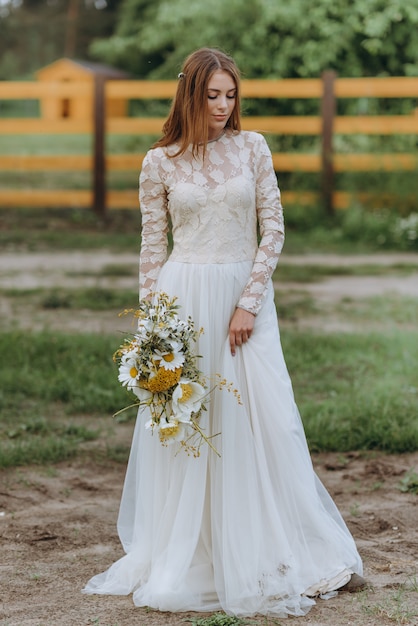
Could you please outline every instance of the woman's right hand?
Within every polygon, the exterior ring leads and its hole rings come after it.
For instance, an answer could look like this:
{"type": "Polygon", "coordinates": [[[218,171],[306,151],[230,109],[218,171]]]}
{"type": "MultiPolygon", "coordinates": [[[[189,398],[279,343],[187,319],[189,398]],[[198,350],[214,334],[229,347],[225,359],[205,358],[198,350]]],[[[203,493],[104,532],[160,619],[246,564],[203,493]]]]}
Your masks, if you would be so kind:
{"type": "Polygon", "coordinates": [[[236,348],[247,342],[253,331],[255,320],[255,315],[243,309],[237,307],[231,319],[229,329],[229,342],[232,356],[235,356],[236,352],[236,348]]]}

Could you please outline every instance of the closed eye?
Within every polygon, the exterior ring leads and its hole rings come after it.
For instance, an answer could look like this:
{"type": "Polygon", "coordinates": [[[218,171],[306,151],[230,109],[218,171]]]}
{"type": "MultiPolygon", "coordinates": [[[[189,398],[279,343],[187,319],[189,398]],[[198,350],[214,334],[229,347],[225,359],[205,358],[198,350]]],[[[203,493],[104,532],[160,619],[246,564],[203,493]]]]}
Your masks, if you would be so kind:
{"type": "MultiPolygon", "coordinates": [[[[232,94],[234,95],[226,95],[226,98],[232,100],[236,98],[236,93],[232,94]]],[[[218,96],[218,94],[214,95],[208,95],[208,99],[215,100],[218,96]]]]}

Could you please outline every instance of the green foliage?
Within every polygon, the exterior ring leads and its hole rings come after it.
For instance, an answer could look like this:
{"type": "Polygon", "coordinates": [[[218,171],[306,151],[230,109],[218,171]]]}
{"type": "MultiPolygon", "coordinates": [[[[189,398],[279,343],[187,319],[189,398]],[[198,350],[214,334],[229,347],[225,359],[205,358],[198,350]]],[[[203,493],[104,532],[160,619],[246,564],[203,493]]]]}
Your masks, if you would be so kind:
{"type": "Polygon", "coordinates": [[[97,9],[99,3],[87,1],[76,3],[70,3],[66,0],[43,1],[25,1],[13,1],[0,3],[0,80],[11,80],[24,77],[29,78],[33,72],[61,57],[88,59],[89,55],[88,50],[91,41],[96,37],[106,37],[112,33],[116,17],[117,0],[107,0],[97,9]]]}
{"type": "Polygon", "coordinates": [[[418,213],[417,209],[409,213],[401,214],[393,207],[386,207],[378,209],[368,209],[358,205],[354,205],[346,210],[338,212],[333,216],[325,215],[321,208],[301,207],[290,207],[285,214],[285,219],[287,236],[286,243],[286,251],[296,252],[302,249],[306,252],[330,251],[337,250],[350,252],[386,250],[418,251],[418,213]]]}
{"type": "Polygon", "coordinates": [[[138,298],[137,292],[133,290],[127,291],[116,289],[96,288],[62,289],[54,289],[42,295],[41,306],[46,309],[80,309],[84,308],[97,311],[106,311],[110,309],[116,309],[123,310],[131,305],[136,306],[138,298]]]}
{"type": "MultiPolygon", "coordinates": [[[[280,263],[280,261],[273,275],[273,281],[300,283],[305,283],[318,282],[326,278],[337,276],[386,276],[391,275],[405,276],[418,271],[418,264],[413,262],[411,263],[395,263],[389,266],[384,266],[377,264],[364,264],[338,265],[334,266],[329,264],[319,265],[310,264],[308,265],[303,264],[280,263]]],[[[353,304],[361,309],[361,304],[366,301],[362,300],[362,303],[354,302],[353,304]]],[[[392,300],[388,304],[392,304],[392,300]]]]}
{"type": "Polygon", "coordinates": [[[333,334],[291,333],[282,331],[285,355],[294,385],[297,400],[304,423],[308,441],[313,450],[349,451],[355,449],[377,449],[389,452],[404,452],[418,449],[418,424],[416,418],[417,389],[416,384],[416,364],[418,360],[418,334],[394,331],[383,334],[333,334]]]}
{"type": "Polygon", "coordinates": [[[25,422],[21,421],[9,429],[0,429],[1,438],[0,449],[0,467],[9,467],[23,465],[30,463],[39,464],[54,463],[75,456],[81,443],[91,441],[97,438],[99,434],[97,431],[73,424],[61,423],[57,420],[48,420],[44,418],[32,419],[28,418],[25,422]]]}
{"type": "Polygon", "coordinates": [[[124,210],[110,212],[105,222],[99,220],[93,211],[64,209],[55,210],[51,209],[42,210],[22,209],[13,210],[7,209],[0,209],[0,248],[5,251],[18,249],[34,251],[51,250],[97,250],[102,249],[127,252],[138,253],[140,240],[140,211],[124,210]]]}
{"type": "Polygon", "coordinates": [[[418,494],[418,474],[412,470],[407,472],[405,476],[401,479],[400,484],[400,490],[403,492],[407,492],[415,494],[418,494]]]}
{"type": "Polygon", "coordinates": [[[375,210],[368,211],[361,207],[353,207],[343,213],[340,220],[341,226],[341,237],[348,241],[358,242],[361,241],[365,243],[381,249],[418,250],[418,213],[412,213],[405,217],[399,216],[395,211],[387,209],[375,210]]]}
{"type": "Polygon", "coordinates": [[[10,358],[2,358],[0,365],[0,377],[2,381],[2,391],[0,397],[0,419],[10,422],[22,417],[26,420],[28,416],[38,419],[42,417],[47,405],[56,403],[62,406],[66,414],[87,413],[111,414],[126,403],[126,394],[117,381],[117,370],[111,356],[118,346],[117,338],[92,335],[68,335],[44,332],[27,334],[21,331],[0,334],[0,350],[3,355],[10,355],[10,358]]]}
{"type": "MultiPolygon", "coordinates": [[[[117,380],[117,369],[112,360],[112,354],[118,346],[118,338],[93,335],[65,335],[57,333],[33,333],[29,335],[23,331],[0,333],[0,350],[3,355],[10,355],[0,361],[0,376],[2,383],[0,394],[0,468],[31,463],[54,463],[76,455],[84,443],[97,439],[100,435],[98,428],[89,426],[90,416],[99,417],[103,416],[110,421],[113,414],[130,399],[117,380]]],[[[126,452],[113,447],[108,450],[109,458],[126,460],[126,452]]],[[[133,411],[127,411],[123,419],[127,420],[133,417],[133,411]]]]}
{"type": "Polygon", "coordinates": [[[139,76],[175,78],[182,61],[192,50],[202,46],[219,47],[233,54],[246,77],[316,77],[325,69],[333,69],[344,76],[373,75],[417,75],[416,52],[418,45],[418,6],[415,1],[406,3],[388,3],[383,0],[346,0],[336,3],[331,0],[318,0],[307,9],[306,0],[293,0],[289,3],[264,0],[198,0],[192,3],[186,0],[127,0],[121,5],[114,37],[95,41],[92,46],[92,53],[99,58],[123,67],[139,76]]]}
{"type": "Polygon", "coordinates": [[[362,611],[367,617],[367,623],[371,623],[369,618],[376,618],[379,624],[392,624],[402,626],[406,626],[414,624],[417,613],[415,608],[414,595],[415,590],[413,581],[412,585],[407,582],[400,585],[393,585],[393,589],[387,594],[382,602],[376,602],[372,596],[370,599],[368,591],[358,595],[362,611]]]}
{"type": "Polygon", "coordinates": [[[354,207],[344,213],[340,220],[342,235],[347,241],[357,242],[362,240],[377,247],[383,247],[393,245],[395,225],[397,219],[397,215],[387,210],[366,211],[360,207],[354,207]]]}
{"type": "MultiPolygon", "coordinates": [[[[375,324],[387,325],[385,327],[398,325],[418,328],[418,299],[414,297],[400,296],[392,293],[389,298],[387,294],[378,296],[365,297],[358,300],[346,297],[336,306],[338,314],[345,318],[353,323],[361,323],[372,319],[375,324]]],[[[393,270],[389,270],[386,275],[396,275],[394,267],[393,270]]],[[[369,276],[374,275],[370,272],[369,276]]]]}
{"type": "MultiPolygon", "coordinates": [[[[402,452],[418,450],[418,427],[416,419],[416,363],[418,359],[418,336],[413,332],[402,331],[382,334],[348,334],[336,335],[282,331],[284,350],[311,449],[345,451],[359,449],[377,449],[389,452],[402,452]]],[[[0,467],[31,463],[53,463],[77,454],[85,443],[99,436],[97,423],[111,424],[112,415],[129,401],[129,397],[117,380],[117,370],[111,356],[120,343],[116,337],[100,335],[70,335],[52,332],[30,333],[17,331],[0,333],[0,352],[8,357],[0,361],[0,377],[2,381],[0,396],[0,467]]],[[[107,448],[108,458],[126,460],[126,449],[116,446],[107,448]]],[[[412,474],[401,483],[408,492],[416,488],[416,476],[412,474]]],[[[135,411],[131,411],[123,420],[133,419],[135,411]]]]}
{"type": "MultiPolygon", "coordinates": [[[[286,253],[346,252],[351,253],[381,250],[418,251],[418,211],[401,215],[394,209],[368,210],[358,206],[339,212],[331,219],[318,207],[291,206],[285,210],[286,236],[285,249],[286,253]]],[[[46,248],[52,250],[88,250],[104,248],[114,251],[138,253],[140,241],[140,212],[130,210],[110,212],[106,223],[99,222],[93,212],[73,210],[18,210],[19,219],[8,209],[0,212],[0,247],[5,250],[18,248],[22,250],[41,251],[46,248]]],[[[293,275],[300,270],[292,269],[293,275]]]]}

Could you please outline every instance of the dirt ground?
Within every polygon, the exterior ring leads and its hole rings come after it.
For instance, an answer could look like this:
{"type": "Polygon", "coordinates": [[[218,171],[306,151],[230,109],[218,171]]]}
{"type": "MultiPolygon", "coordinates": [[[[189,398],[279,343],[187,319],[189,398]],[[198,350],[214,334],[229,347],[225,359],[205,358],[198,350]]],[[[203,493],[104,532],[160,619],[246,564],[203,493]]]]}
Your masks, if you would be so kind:
{"type": "MultiPolygon", "coordinates": [[[[105,446],[108,439],[129,445],[133,425],[118,425],[116,430],[109,429],[99,442],[85,444],[85,453],[76,460],[51,467],[32,467],[3,470],[0,474],[0,626],[173,626],[179,626],[203,616],[194,613],[168,614],[135,607],[130,597],[86,596],[80,593],[82,586],[94,574],[103,570],[122,555],[115,526],[125,467],[112,461],[92,463],[89,446],[95,445],[105,446]]],[[[418,625],[418,495],[401,491],[401,481],[409,471],[418,473],[418,452],[396,456],[377,453],[316,454],[312,457],[315,469],[335,500],[355,538],[364,561],[365,575],[370,584],[369,589],[358,594],[341,594],[327,601],[320,600],[306,617],[275,620],[256,618],[250,622],[266,626],[295,623],[299,626],[384,626],[392,624],[418,625]]],[[[0,288],[12,287],[25,289],[40,286],[105,283],[105,278],[73,277],[77,270],[99,271],[105,263],[137,263],[136,258],[128,255],[86,254],[58,254],[0,254],[0,288]]],[[[373,289],[380,294],[398,292],[418,297],[418,274],[404,278],[334,278],[302,287],[324,303],[344,297],[363,297],[373,289]]],[[[27,328],[56,327],[71,330],[103,331],[115,328],[115,313],[98,314],[85,312],[75,317],[73,312],[27,312],[20,317],[14,316],[13,324],[27,328]]],[[[293,258],[282,262],[311,263],[389,263],[387,255],[371,259],[311,258],[293,258]]],[[[5,297],[0,302],[1,327],[10,326],[11,302],[5,297]]],[[[111,278],[106,283],[122,288],[132,288],[132,278],[111,278]]],[[[417,262],[418,256],[407,255],[404,261],[417,262]]],[[[401,257],[392,257],[392,261],[400,262],[401,257]]]]}

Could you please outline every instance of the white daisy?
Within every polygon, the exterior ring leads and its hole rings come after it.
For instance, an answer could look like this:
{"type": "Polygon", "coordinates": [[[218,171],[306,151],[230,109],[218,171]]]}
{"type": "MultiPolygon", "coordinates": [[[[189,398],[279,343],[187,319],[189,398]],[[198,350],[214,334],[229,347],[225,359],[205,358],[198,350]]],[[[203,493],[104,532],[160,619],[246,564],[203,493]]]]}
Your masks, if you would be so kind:
{"type": "Polygon", "coordinates": [[[171,418],[167,421],[162,421],[159,426],[159,434],[161,442],[169,445],[180,441],[184,441],[187,435],[187,425],[177,419],[171,418]]]}
{"type": "Polygon", "coordinates": [[[172,399],[174,416],[178,419],[190,418],[192,413],[196,413],[200,410],[204,396],[206,395],[206,391],[203,386],[198,383],[185,379],[180,379],[180,380],[173,393],[172,399]]]}
{"type": "Polygon", "coordinates": [[[148,337],[148,333],[146,329],[144,327],[140,326],[135,334],[135,339],[138,346],[142,344],[148,337]]]}
{"type": "Polygon", "coordinates": [[[144,402],[144,403],[150,400],[153,396],[152,392],[148,390],[144,389],[138,385],[138,383],[136,380],[136,385],[132,386],[131,391],[136,395],[140,402],[144,402]]]}
{"type": "Polygon", "coordinates": [[[158,351],[160,350],[155,350],[156,357],[160,359],[159,366],[167,370],[174,370],[182,366],[184,362],[185,358],[184,354],[180,352],[175,350],[164,352],[158,351]]]}
{"type": "Polygon", "coordinates": [[[153,334],[163,339],[167,339],[168,338],[170,334],[170,330],[167,326],[166,324],[162,324],[154,326],[153,334]]]}
{"type": "Polygon", "coordinates": [[[149,319],[140,319],[138,323],[138,332],[142,335],[152,332],[154,328],[154,322],[149,319]]]}
{"type": "Polygon", "coordinates": [[[184,347],[182,342],[171,339],[169,339],[168,342],[170,346],[174,352],[181,352],[183,348],[184,347]]]}
{"type": "Polygon", "coordinates": [[[121,364],[127,365],[130,364],[136,364],[138,354],[136,350],[132,349],[122,355],[121,360],[121,364]]]}
{"type": "Polygon", "coordinates": [[[139,369],[138,371],[136,360],[132,359],[128,359],[120,364],[119,369],[119,373],[118,378],[119,382],[129,390],[131,390],[138,385],[139,369]]]}

